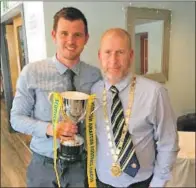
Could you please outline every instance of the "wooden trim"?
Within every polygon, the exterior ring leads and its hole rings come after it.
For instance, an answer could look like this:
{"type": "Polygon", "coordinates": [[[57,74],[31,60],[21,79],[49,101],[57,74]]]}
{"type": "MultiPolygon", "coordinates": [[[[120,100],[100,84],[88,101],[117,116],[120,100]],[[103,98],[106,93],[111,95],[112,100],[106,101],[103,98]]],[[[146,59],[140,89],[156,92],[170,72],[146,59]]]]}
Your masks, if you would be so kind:
{"type": "MultiPolygon", "coordinates": [[[[145,75],[148,70],[148,59],[146,64],[145,55],[145,40],[149,41],[148,40],[148,33],[146,32],[144,33],[140,33],[140,52],[141,66],[140,65],[141,69],[140,71],[143,75],[144,73],[145,75]]],[[[148,51],[148,47],[147,45],[147,49],[148,51]]],[[[148,55],[147,56],[148,58],[148,55]]]]}
{"type": "Polygon", "coordinates": [[[164,74],[160,73],[152,73],[154,74],[150,74],[142,75],[145,77],[156,81],[161,83],[165,83],[166,78],[164,74]]]}
{"type": "Polygon", "coordinates": [[[17,60],[16,62],[17,57],[15,41],[14,32],[14,26],[12,25],[6,25],[6,37],[8,49],[9,62],[8,62],[10,69],[10,75],[11,79],[12,87],[13,94],[15,94],[16,88],[16,82],[19,74],[18,69],[17,60]]]}
{"type": "Polygon", "coordinates": [[[27,64],[29,63],[28,51],[27,42],[26,27],[25,21],[24,8],[23,4],[22,3],[21,13],[21,17],[23,21],[23,25],[22,30],[23,28],[23,33],[24,47],[25,62],[25,64],[27,64]]]}
{"type": "Polygon", "coordinates": [[[14,33],[15,41],[16,52],[17,58],[18,72],[20,73],[22,68],[21,66],[21,62],[20,64],[21,61],[20,50],[20,45],[19,47],[20,43],[18,34],[18,30],[17,30],[19,26],[22,26],[22,20],[21,15],[16,16],[18,17],[13,18],[14,33]]]}

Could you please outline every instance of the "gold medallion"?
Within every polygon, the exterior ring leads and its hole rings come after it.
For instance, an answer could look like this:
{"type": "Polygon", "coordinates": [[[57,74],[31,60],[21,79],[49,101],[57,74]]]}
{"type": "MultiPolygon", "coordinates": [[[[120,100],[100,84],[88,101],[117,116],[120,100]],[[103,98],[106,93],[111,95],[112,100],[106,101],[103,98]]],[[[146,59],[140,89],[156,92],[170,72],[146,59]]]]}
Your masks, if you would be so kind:
{"type": "Polygon", "coordinates": [[[121,168],[119,164],[117,163],[113,163],[111,169],[112,176],[116,176],[114,177],[120,176],[122,171],[121,172],[121,168]]]}

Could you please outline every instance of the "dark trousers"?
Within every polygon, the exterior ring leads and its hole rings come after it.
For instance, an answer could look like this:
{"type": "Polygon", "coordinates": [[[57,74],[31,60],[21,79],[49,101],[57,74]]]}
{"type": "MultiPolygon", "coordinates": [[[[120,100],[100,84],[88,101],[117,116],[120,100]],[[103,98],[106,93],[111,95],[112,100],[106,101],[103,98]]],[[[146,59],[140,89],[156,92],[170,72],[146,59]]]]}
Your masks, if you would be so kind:
{"type": "MultiPolygon", "coordinates": [[[[28,167],[27,172],[27,187],[57,187],[56,179],[56,175],[54,169],[53,159],[46,157],[40,155],[34,152],[33,151],[32,159],[28,167]]],[[[85,181],[84,183],[85,178],[85,174],[84,169],[81,164],[81,162],[77,162],[73,164],[70,164],[68,168],[66,173],[60,178],[61,187],[65,188],[69,187],[69,188],[73,187],[77,187],[86,188],[85,181]]],[[[61,168],[57,164],[57,170],[60,177],[62,172],[61,168]]]]}
{"type": "MultiPolygon", "coordinates": [[[[150,176],[148,179],[143,181],[132,184],[127,187],[128,188],[148,188],[152,179],[153,176],[150,176]]],[[[100,188],[116,188],[112,186],[104,183],[100,181],[97,179],[97,187],[100,188]]]]}

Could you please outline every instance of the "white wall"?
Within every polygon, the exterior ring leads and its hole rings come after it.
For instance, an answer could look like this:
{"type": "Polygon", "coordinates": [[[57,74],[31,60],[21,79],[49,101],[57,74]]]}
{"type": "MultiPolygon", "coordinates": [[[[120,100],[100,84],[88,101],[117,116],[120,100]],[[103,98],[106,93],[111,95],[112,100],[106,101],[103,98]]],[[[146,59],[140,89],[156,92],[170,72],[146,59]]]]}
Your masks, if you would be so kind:
{"type": "Polygon", "coordinates": [[[25,23],[27,42],[28,50],[28,54],[29,62],[34,62],[46,58],[46,50],[45,31],[44,21],[43,8],[43,2],[40,1],[36,2],[30,1],[32,2],[24,2],[24,13],[25,23]]]}
{"type": "Polygon", "coordinates": [[[136,34],[139,33],[147,32],[148,34],[148,73],[156,73],[161,72],[162,52],[162,48],[163,40],[162,42],[163,36],[163,22],[161,19],[160,21],[150,22],[152,23],[147,23],[135,26],[135,32],[136,34]]]}
{"type": "MultiPolygon", "coordinates": [[[[169,81],[165,84],[168,89],[172,104],[177,115],[177,116],[188,112],[195,111],[195,8],[194,2],[132,2],[130,6],[155,8],[170,9],[172,12],[172,18],[170,47],[169,70],[169,81]]],[[[82,59],[91,64],[98,66],[97,52],[99,44],[100,37],[103,31],[111,27],[118,27],[127,28],[126,21],[126,13],[125,8],[130,3],[124,2],[83,2],[79,3],[75,2],[44,2],[44,12],[46,36],[47,55],[51,56],[56,52],[50,36],[52,25],[53,15],[64,6],[73,6],[81,9],[86,16],[88,20],[90,36],[90,39],[87,46],[83,52],[82,59]]]]}

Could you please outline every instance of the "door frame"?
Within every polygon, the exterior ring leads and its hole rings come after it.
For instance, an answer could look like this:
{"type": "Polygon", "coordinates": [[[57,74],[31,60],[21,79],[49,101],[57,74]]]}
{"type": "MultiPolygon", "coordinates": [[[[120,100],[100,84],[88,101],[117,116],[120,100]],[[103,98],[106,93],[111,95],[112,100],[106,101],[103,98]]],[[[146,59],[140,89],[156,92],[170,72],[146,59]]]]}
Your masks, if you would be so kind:
{"type": "MultiPolygon", "coordinates": [[[[142,74],[146,74],[147,71],[148,73],[148,56],[147,59],[147,64],[144,56],[145,52],[145,45],[144,45],[146,38],[148,42],[148,32],[144,32],[140,34],[140,55],[141,63],[140,61],[141,67],[140,65],[141,70],[140,70],[142,74]]],[[[147,57],[148,55],[148,50],[149,50],[147,45],[147,57]]]]}
{"type": "Polygon", "coordinates": [[[15,7],[9,10],[2,16],[1,17],[1,60],[1,64],[3,80],[4,94],[5,104],[7,112],[8,121],[9,129],[10,132],[15,132],[11,126],[10,121],[10,113],[12,106],[13,97],[13,93],[11,81],[11,75],[10,73],[8,48],[6,36],[6,24],[10,23],[11,19],[12,21],[14,17],[20,14],[23,21],[23,27],[24,39],[24,43],[25,61],[26,59],[25,64],[29,63],[28,62],[28,55],[27,40],[26,35],[24,11],[24,6],[22,2],[21,4],[19,4],[15,7]]]}

